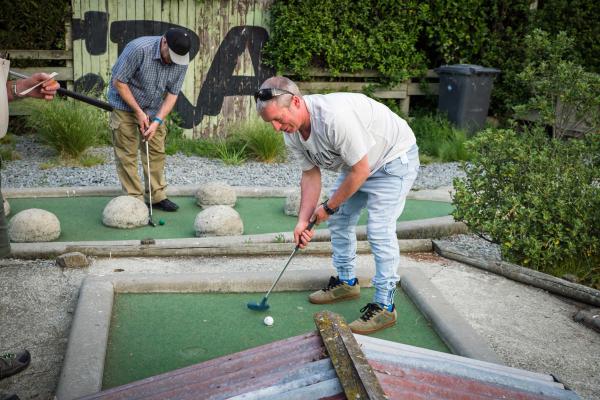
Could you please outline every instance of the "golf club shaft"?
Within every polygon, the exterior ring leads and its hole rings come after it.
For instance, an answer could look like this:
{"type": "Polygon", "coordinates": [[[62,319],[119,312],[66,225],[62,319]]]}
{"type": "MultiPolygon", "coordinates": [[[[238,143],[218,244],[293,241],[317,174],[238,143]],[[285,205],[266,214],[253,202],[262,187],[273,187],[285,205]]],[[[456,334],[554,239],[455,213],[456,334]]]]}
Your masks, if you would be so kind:
{"type": "Polygon", "coordinates": [[[266,299],[269,295],[280,279],[290,263],[292,259],[298,251],[299,247],[297,246],[289,257],[284,267],[279,274],[277,278],[272,285],[264,297],[266,299]]]}
{"type": "MultiPolygon", "coordinates": [[[[113,111],[113,107],[109,104],[100,100],[78,93],[68,90],[61,87],[57,89],[57,93],[61,95],[69,97],[108,111],[113,111]]],[[[17,77],[25,79],[29,78],[29,76],[10,70],[9,73],[17,77]]]]}
{"type": "MultiPolygon", "coordinates": [[[[300,247],[299,243],[295,248],[291,255],[289,257],[284,267],[281,271],[277,278],[272,285],[264,297],[266,299],[274,288],[280,279],[290,263],[293,258],[298,251],[300,247]]],[[[314,226],[316,221],[311,221],[307,227],[306,230],[311,230],[314,226]]]]}
{"type": "Polygon", "coordinates": [[[149,202],[150,218],[150,222],[152,222],[153,211],[152,206],[152,197],[151,190],[152,192],[151,183],[150,171],[149,152],[149,146],[147,138],[145,141],[145,145],[147,162],[147,166],[148,188],[149,202]]]}

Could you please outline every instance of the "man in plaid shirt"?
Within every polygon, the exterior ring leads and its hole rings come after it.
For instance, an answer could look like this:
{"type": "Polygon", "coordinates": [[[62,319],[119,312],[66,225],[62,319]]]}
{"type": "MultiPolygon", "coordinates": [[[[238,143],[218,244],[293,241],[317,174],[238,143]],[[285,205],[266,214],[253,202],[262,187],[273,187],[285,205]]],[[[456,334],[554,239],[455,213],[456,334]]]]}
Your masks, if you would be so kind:
{"type": "Polygon", "coordinates": [[[167,198],[166,193],[167,184],[164,173],[165,159],[165,141],[167,130],[163,122],[174,106],[182,86],[189,61],[191,39],[186,31],[178,28],[171,28],[162,36],[150,36],[138,38],[128,43],[112,69],[112,77],[108,93],[108,101],[114,108],[110,118],[118,174],[124,193],[144,201],[144,194],[148,195],[148,187],[144,192],[137,169],[138,162],[137,157],[138,147],[144,155],[146,146],[141,146],[140,138],[149,143],[150,172],[143,162],[145,184],[149,174],[151,183],[153,207],[168,211],[176,211],[179,207],[167,198]]]}

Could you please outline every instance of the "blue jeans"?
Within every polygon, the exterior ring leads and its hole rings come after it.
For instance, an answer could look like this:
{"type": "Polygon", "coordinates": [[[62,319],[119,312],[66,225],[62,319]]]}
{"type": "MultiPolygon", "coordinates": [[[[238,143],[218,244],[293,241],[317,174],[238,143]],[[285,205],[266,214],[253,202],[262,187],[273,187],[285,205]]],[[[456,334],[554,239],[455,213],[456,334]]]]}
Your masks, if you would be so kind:
{"type": "MultiPolygon", "coordinates": [[[[333,264],[337,271],[340,279],[351,279],[355,277],[356,255],[356,226],[362,209],[366,206],[368,211],[367,236],[376,263],[376,272],[372,282],[376,290],[373,301],[388,305],[394,302],[395,289],[399,279],[398,270],[400,254],[396,232],[397,220],[404,209],[406,198],[417,176],[420,164],[417,145],[414,145],[402,156],[386,164],[370,176],[358,190],[340,206],[339,210],[329,218],[328,222],[333,250],[333,264]]],[[[338,178],[331,193],[335,192],[345,178],[347,173],[342,173],[338,178]]]]}

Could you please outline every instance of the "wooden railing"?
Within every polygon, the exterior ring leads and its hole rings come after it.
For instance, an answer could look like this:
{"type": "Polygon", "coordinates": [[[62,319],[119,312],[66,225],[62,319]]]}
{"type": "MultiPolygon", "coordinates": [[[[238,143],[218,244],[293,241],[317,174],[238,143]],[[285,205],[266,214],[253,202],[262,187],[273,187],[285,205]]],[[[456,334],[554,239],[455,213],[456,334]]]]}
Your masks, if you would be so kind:
{"type": "MultiPolygon", "coordinates": [[[[297,81],[298,85],[301,91],[306,94],[342,91],[351,92],[363,92],[371,85],[376,84],[380,75],[375,71],[366,71],[355,73],[341,73],[334,77],[328,71],[322,70],[310,70],[308,76],[312,79],[308,81],[297,81]]],[[[432,70],[428,70],[426,76],[427,83],[418,82],[415,78],[405,81],[390,88],[374,90],[373,96],[386,99],[398,99],[402,112],[408,114],[410,107],[410,100],[411,96],[437,95],[439,83],[437,81],[438,75],[432,70]]]]}

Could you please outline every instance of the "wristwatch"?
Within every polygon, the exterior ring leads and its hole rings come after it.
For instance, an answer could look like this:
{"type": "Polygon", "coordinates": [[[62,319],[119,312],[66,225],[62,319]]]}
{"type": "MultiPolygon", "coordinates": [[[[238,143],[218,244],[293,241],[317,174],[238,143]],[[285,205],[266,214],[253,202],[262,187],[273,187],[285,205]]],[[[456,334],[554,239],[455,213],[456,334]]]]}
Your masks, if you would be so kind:
{"type": "Polygon", "coordinates": [[[338,211],[339,209],[339,207],[338,207],[334,209],[330,208],[327,203],[327,200],[322,203],[321,204],[328,215],[332,215],[338,211]]]}

